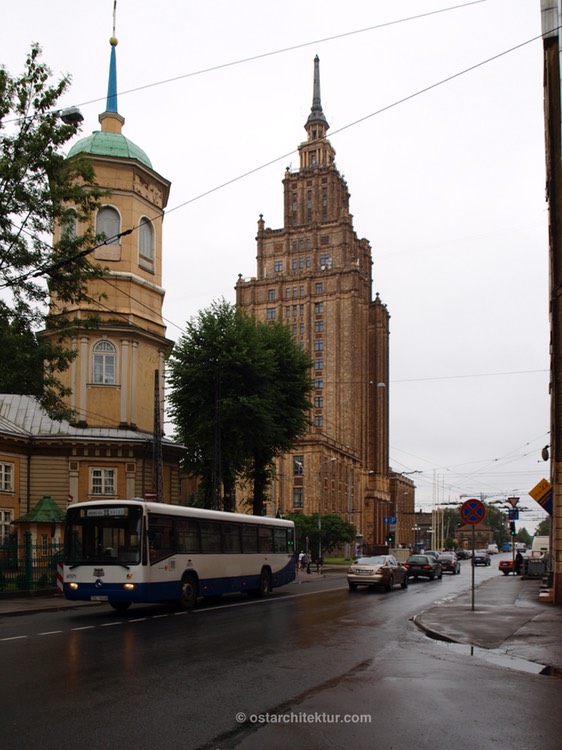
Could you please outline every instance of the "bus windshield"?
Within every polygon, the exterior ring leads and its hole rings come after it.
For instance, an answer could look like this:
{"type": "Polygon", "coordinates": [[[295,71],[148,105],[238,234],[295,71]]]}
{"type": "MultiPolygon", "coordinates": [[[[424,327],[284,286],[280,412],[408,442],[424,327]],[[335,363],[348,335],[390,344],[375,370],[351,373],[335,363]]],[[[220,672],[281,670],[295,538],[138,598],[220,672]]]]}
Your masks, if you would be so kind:
{"type": "Polygon", "coordinates": [[[141,562],[142,516],[142,508],[133,506],[115,505],[68,508],[67,513],[64,550],[64,562],[68,565],[99,563],[104,564],[112,563],[119,564],[137,564],[141,562]]]}

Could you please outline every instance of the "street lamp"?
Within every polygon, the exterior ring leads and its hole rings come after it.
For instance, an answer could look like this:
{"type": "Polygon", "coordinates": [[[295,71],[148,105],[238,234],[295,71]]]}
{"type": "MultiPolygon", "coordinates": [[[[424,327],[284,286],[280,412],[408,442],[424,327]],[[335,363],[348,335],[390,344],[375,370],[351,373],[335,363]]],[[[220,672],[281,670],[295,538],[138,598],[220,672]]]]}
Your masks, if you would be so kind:
{"type": "Polygon", "coordinates": [[[331,457],[320,463],[318,473],[318,534],[319,538],[318,545],[318,559],[322,558],[322,551],[321,530],[322,526],[321,521],[321,514],[322,516],[321,507],[322,492],[321,483],[321,471],[323,466],[331,462],[337,461],[335,457],[331,457]]]}

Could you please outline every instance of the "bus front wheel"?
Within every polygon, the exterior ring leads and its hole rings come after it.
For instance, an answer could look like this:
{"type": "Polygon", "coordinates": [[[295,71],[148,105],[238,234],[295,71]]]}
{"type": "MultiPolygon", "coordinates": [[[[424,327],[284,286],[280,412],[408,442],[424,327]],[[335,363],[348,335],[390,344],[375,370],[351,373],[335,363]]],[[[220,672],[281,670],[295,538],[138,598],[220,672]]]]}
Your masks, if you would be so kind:
{"type": "Polygon", "coordinates": [[[197,602],[198,592],[197,579],[192,575],[186,575],[182,580],[180,586],[179,605],[182,610],[190,610],[194,608],[197,602]]]}
{"type": "Polygon", "coordinates": [[[112,608],[119,614],[124,614],[129,608],[131,604],[130,602],[112,602],[110,601],[109,603],[112,608]]]}

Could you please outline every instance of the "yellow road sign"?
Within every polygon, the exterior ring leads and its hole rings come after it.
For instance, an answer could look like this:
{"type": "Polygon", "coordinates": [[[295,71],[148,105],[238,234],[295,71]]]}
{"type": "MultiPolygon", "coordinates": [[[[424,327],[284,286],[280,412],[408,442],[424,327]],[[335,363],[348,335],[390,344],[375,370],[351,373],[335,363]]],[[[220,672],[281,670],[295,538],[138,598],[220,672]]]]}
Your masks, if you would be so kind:
{"type": "Polygon", "coordinates": [[[552,490],[552,486],[550,482],[543,478],[534,488],[529,491],[529,495],[538,502],[550,491],[552,490]]]}

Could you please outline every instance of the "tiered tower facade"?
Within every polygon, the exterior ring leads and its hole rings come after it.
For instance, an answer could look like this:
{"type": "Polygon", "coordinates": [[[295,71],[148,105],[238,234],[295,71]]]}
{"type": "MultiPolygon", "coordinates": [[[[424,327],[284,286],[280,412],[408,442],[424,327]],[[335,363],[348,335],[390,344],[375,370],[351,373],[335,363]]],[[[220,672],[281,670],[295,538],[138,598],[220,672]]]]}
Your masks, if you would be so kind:
{"type": "MultiPolygon", "coordinates": [[[[115,55],[116,39],[112,36],[110,72],[106,109],[99,117],[101,129],[76,143],[69,152],[68,159],[78,156],[90,159],[94,166],[97,186],[108,193],[94,218],[97,234],[105,234],[107,242],[92,250],[91,259],[105,269],[103,277],[89,282],[90,305],[66,306],[68,312],[79,317],[92,313],[98,315],[100,326],[92,330],[82,329],[73,342],[77,355],[70,368],[59,379],[70,389],[69,405],[76,415],[78,426],[133,429],[150,433],[154,430],[155,414],[163,415],[163,395],[159,397],[159,410],[155,409],[155,372],[163,392],[164,363],[173,343],[165,337],[166,330],[162,316],[164,293],[162,285],[162,226],[164,210],[168,199],[170,182],[155,172],[146,153],[121,133],[124,119],[118,112],[115,55]]],[[[52,308],[55,313],[57,301],[52,299],[52,308]]]]}
{"type": "Polygon", "coordinates": [[[335,151],[327,137],[328,123],[321,107],[319,61],[317,56],[314,62],[313,99],[311,111],[305,126],[307,138],[299,147],[299,170],[286,170],[284,181],[284,226],[280,229],[268,229],[261,214],[258,223],[257,246],[257,276],[247,281],[240,277],[236,286],[237,305],[262,320],[284,319],[302,348],[309,352],[313,361],[314,392],[310,428],[291,454],[279,458],[271,491],[271,512],[337,513],[354,524],[367,543],[383,543],[383,514],[392,512],[388,447],[389,313],[378,297],[372,300],[372,259],[369,241],[357,237],[349,207],[350,196],[347,184],[335,165],[335,151]]]}

